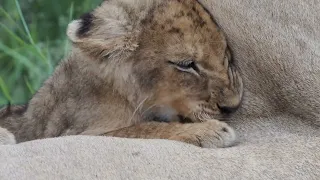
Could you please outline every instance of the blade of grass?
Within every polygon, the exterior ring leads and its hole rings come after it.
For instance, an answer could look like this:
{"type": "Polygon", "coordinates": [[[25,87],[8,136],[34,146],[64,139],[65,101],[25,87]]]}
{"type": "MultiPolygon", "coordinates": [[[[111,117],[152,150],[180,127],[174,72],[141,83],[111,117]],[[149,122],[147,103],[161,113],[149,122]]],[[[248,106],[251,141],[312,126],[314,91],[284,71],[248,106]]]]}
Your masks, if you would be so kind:
{"type": "Polygon", "coordinates": [[[4,24],[0,22],[0,26],[12,37],[21,44],[25,45],[26,44],[25,41],[24,41],[19,37],[5,25],[4,24]]]}
{"type": "Polygon", "coordinates": [[[23,30],[16,22],[6,10],[4,10],[0,5],[0,12],[4,14],[7,19],[13,23],[20,32],[21,33],[27,38],[29,37],[27,35],[23,30]]]}
{"type": "MultiPolygon", "coordinates": [[[[29,29],[27,25],[21,10],[20,4],[19,4],[18,0],[15,0],[16,6],[21,20],[23,24],[23,26],[28,37],[31,44],[34,45],[35,45],[35,44],[32,37],[29,29]]],[[[41,53],[40,54],[41,56],[41,53]]]]}
{"type": "Polygon", "coordinates": [[[20,61],[18,62],[24,65],[29,69],[34,71],[38,69],[38,68],[31,63],[30,62],[28,59],[20,54],[19,54],[15,51],[9,48],[0,42],[0,50],[2,51],[13,58],[15,60],[20,61]]]}
{"type": "MultiPolygon", "coordinates": [[[[20,51],[22,51],[26,49],[27,49],[32,52],[35,53],[36,53],[36,51],[33,46],[29,44],[25,44],[25,45],[20,47],[14,48],[10,48],[11,50],[15,52],[20,53],[20,51]]],[[[0,59],[9,54],[2,52],[0,54],[0,59]]]]}
{"type": "MultiPolygon", "coordinates": [[[[0,24],[7,33],[22,45],[24,45],[24,47],[21,47],[15,50],[16,51],[18,51],[20,49],[28,48],[28,46],[32,46],[34,48],[29,48],[29,50],[38,54],[39,50],[39,49],[35,44],[31,44],[31,45],[26,42],[23,40],[18,36],[4,24],[0,22],[0,24]]],[[[7,17],[9,19],[13,21],[12,17],[4,10],[1,7],[0,9],[2,9],[1,12],[3,12],[7,17]]],[[[49,71],[52,71],[52,68],[51,61],[49,61],[49,71]]],[[[31,43],[34,42],[32,38],[31,39],[31,43]]],[[[23,33],[26,35],[24,32],[23,33]]],[[[46,60],[45,62],[47,63],[46,60]]],[[[44,59],[46,59],[45,57],[44,59]]],[[[31,35],[30,36],[31,38],[31,35]]]]}
{"type": "Polygon", "coordinates": [[[9,91],[6,85],[1,76],[0,77],[0,88],[6,99],[11,103],[12,103],[12,99],[10,95],[9,91]]]}
{"type": "MultiPolygon", "coordinates": [[[[71,21],[73,17],[74,9],[74,2],[72,2],[70,8],[69,13],[69,17],[68,22],[72,22],[71,21]]],[[[69,49],[69,41],[67,37],[65,44],[64,53],[64,57],[66,57],[68,53],[69,49]]]]}
{"type": "Polygon", "coordinates": [[[17,80],[21,79],[21,78],[23,71],[24,67],[23,64],[17,63],[11,65],[14,65],[9,69],[13,70],[14,70],[14,71],[11,76],[12,79],[16,79],[17,80]]]}
{"type": "Polygon", "coordinates": [[[43,61],[47,63],[48,67],[49,70],[50,68],[50,62],[48,62],[48,61],[44,55],[41,51],[40,49],[35,43],[32,37],[29,29],[27,25],[23,15],[22,12],[20,5],[18,1],[19,0],[15,0],[15,3],[21,20],[27,35],[28,35],[29,40],[30,42],[36,49],[43,61]]]}
{"type": "Polygon", "coordinates": [[[30,93],[33,95],[35,92],[34,88],[32,86],[28,80],[27,77],[24,77],[24,80],[30,93]]]}
{"type": "Polygon", "coordinates": [[[72,20],[74,11],[74,3],[72,0],[69,12],[69,20],[68,18],[69,22],[72,20]]]}
{"type": "Polygon", "coordinates": [[[50,49],[48,37],[47,36],[46,45],[46,53],[48,61],[50,64],[49,68],[48,73],[51,74],[53,70],[52,59],[50,55],[50,50],[48,49],[50,49]]]}

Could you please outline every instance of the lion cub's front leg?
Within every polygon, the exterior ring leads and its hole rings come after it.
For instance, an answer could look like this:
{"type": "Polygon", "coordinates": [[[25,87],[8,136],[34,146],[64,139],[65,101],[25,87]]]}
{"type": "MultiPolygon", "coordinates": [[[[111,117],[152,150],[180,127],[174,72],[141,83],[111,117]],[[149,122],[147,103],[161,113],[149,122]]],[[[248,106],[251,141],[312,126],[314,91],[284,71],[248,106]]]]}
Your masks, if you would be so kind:
{"type": "Polygon", "coordinates": [[[217,120],[207,121],[208,122],[184,124],[180,123],[169,123],[151,122],[138,124],[133,126],[110,132],[102,135],[120,137],[133,138],[158,139],[165,139],[181,141],[187,143],[206,148],[219,148],[226,147],[234,145],[236,140],[236,136],[234,130],[229,126],[225,123],[221,122],[217,120]]]}

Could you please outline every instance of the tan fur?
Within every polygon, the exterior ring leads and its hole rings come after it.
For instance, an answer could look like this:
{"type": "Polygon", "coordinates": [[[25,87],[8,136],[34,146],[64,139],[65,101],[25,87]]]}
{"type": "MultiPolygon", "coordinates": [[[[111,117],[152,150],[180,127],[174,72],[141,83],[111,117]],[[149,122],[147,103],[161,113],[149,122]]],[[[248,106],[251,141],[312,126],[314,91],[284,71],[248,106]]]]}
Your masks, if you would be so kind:
{"type": "Polygon", "coordinates": [[[182,141],[205,147],[225,147],[233,144],[235,140],[234,131],[226,124],[214,119],[224,117],[220,110],[230,110],[238,107],[242,98],[242,79],[232,64],[231,58],[224,35],[214,23],[210,15],[196,0],[110,0],[104,2],[92,12],[70,23],[67,33],[73,44],[73,49],[69,58],[58,66],[55,72],[44,84],[30,102],[25,112],[19,116],[14,115],[0,119],[0,125],[14,133],[18,142],[42,138],[70,135],[110,135],[122,137],[149,138],[162,138],[182,141]],[[196,69],[191,68],[183,69],[177,64],[192,60],[196,65],[196,69]],[[176,121],[191,121],[194,124],[183,124],[176,121]]]}

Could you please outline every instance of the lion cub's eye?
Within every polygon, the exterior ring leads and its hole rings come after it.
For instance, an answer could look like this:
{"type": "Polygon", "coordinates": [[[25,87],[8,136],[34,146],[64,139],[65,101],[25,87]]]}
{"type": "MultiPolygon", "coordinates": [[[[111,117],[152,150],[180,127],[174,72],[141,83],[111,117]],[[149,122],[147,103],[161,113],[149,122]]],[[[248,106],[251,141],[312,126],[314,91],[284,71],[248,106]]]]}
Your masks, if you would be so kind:
{"type": "Polygon", "coordinates": [[[199,69],[195,62],[192,60],[184,60],[186,61],[175,62],[169,61],[169,63],[175,66],[178,70],[186,72],[194,73],[198,75],[199,71],[199,69]]]}

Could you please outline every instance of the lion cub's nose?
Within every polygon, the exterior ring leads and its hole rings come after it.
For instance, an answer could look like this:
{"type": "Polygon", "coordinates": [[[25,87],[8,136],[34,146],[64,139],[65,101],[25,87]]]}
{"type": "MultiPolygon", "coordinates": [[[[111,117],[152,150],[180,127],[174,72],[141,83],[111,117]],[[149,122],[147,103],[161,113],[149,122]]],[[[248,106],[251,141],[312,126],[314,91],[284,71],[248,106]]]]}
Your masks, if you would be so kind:
{"type": "Polygon", "coordinates": [[[239,107],[239,106],[230,107],[226,106],[220,106],[218,103],[217,105],[219,109],[220,109],[221,113],[226,114],[230,114],[236,111],[239,107]]]}

